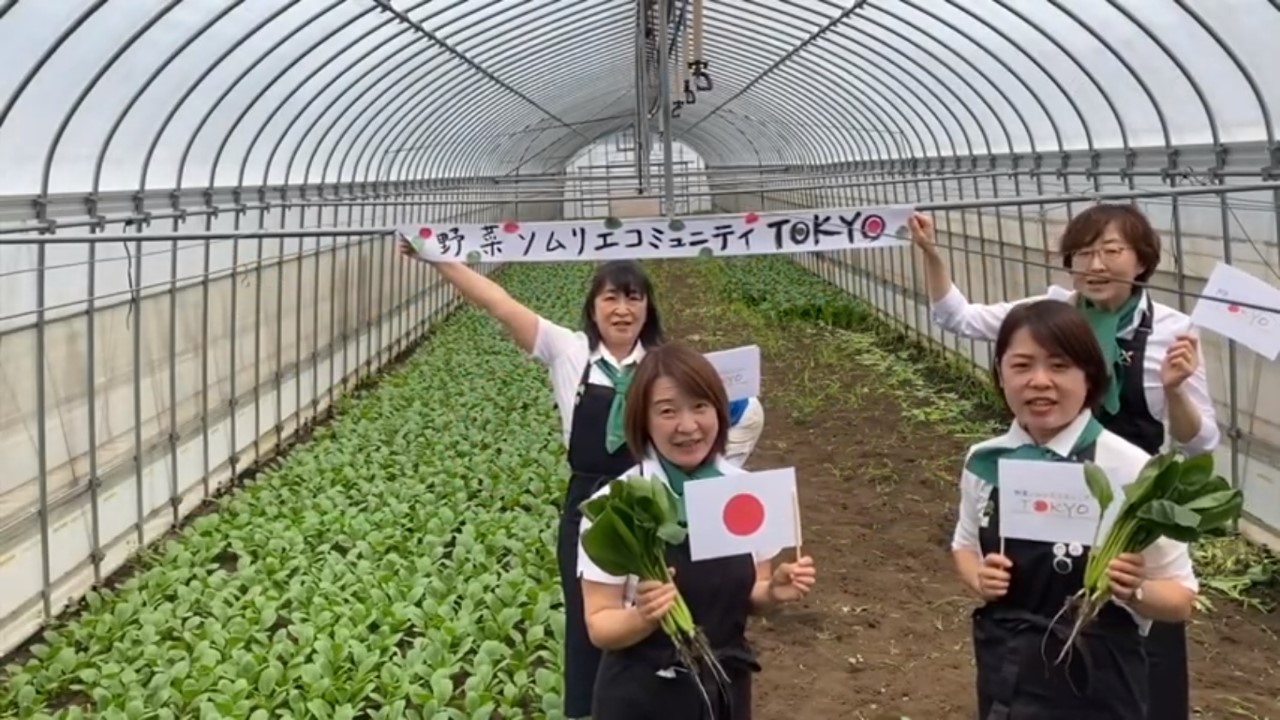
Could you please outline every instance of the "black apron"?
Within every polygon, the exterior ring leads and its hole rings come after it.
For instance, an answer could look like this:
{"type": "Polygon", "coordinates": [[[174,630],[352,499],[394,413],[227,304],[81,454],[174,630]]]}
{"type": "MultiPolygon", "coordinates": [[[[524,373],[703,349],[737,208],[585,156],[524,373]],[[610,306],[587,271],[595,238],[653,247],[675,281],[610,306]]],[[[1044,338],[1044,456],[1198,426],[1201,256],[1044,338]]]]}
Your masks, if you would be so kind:
{"type": "Polygon", "coordinates": [[[761,669],[745,635],[751,608],[751,591],[756,579],[754,559],[750,554],[693,562],[687,542],[667,548],[668,565],[675,569],[675,583],[730,681],[724,693],[709,670],[700,675],[711,705],[712,713],[688,668],[680,666],[673,644],[660,628],[633,646],[617,651],[607,651],[602,655],[591,716],[593,720],[751,720],[751,675],[761,669]],[[675,671],[658,674],[675,667],[675,671]]]}
{"type": "MultiPolygon", "coordinates": [[[[1121,392],[1119,411],[1114,415],[1098,413],[1098,420],[1104,427],[1153,455],[1159,454],[1165,440],[1165,425],[1151,414],[1145,395],[1145,356],[1148,338],[1151,333],[1154,311],[1152,301],[1148,295],[1145,314],[1131,339],[1118,339],[1120,347],[1124,354],[1125,374],[1121,392]]],[[[1150,720],[1185,720],[1190,717],[1188,661],[1185,623],[1154,622],[1145,641],[1150,663],[1150,685],[1162,689],[1151,700],[1150,720]]]]}
{"type": "Polygon", "coordinates": [[[612,454],[608,453],[605,446],[609,413],[615,393],[613,387],[587,383],[592,363],[588,362],[581,377],[572,420],[568,451],[568,462],[572,472],[567,490],[558,533],[557,554],[561,584],[565,602],[564,711],[567,718],[584,718],[590,714],[593,687],[602,652],[591,643],[586,630],[581,587],[577,566],[580,528],[582,514],[579,505],[591,496],[601,484],[620,475],[636,464],[625,444],[612,454]]]}
{"type": "MultiPolygon", "coordinates": [[[[1074,622],[1066,612],[1050,627],[1066,600],[1082,587],[1089,547],[1006,539],[1004,553],[1012,562],[1010,587],[1006,595],[973,611],[973,641],[977,666],[978,720],[1147,720],[1148,690],[1147,664],[1137,623],[1125,609],[1109,602],[1089,627],[1078,635],[1072,652],[1058,665],[1054,665],[1074,622]]],[[[987,519],[979,532],[982,555],[1000,552],[999,492],[993,489],[982,513],[987,519]]],[[[1075,459],[1092,459],[1094,447],[1084,449],[1075,459]]]]}

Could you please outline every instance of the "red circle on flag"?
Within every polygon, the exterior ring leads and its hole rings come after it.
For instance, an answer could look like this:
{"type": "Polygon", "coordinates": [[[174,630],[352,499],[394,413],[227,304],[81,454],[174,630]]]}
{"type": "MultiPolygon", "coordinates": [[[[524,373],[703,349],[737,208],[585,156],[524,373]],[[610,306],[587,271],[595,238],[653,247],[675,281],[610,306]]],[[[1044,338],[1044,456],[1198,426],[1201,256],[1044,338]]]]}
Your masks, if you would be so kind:
{"type": "Polygon", "coordinates": [[[418,234],[420,238],[425,239],[429,239],[432,235],[432,229],[425,227],[420,229],[418,234]]]}
{"type": "Polygon", "coordinates": [[[1048,503],[1043,500],[1036,500],[1033,504],[1033,508],[1035,512],[1039,513],[1043,513],[1048,511],[1049,507],[1048,503]]]}
{"type": "Polygon", "coordinates": [[[1227,306],[1228,312],[1233,313],[1239,313],[1241,310],[1240,306],[1233,304],[1227,306]]]}
{"type": "Polygon", "coordinates": [[[723,514],[723,520],[726,528],[731,534],[739,536],[746,536],[754,534],[762,527],[765,516],[765,508],[758,498],[750,494],[743,493],[734,496],[726,503],[723,514]]]}

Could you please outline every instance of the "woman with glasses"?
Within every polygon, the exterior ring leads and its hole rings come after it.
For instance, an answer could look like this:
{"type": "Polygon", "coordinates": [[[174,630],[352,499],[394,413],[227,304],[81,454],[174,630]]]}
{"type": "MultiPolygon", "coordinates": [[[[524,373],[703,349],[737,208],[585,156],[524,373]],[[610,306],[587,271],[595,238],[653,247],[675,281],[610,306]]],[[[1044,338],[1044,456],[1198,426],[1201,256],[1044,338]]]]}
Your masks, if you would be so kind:
{"type": "MultiPolygon", "coordinates": [[[[1155,456],[1168,442],[1189,456],[1212,451],[1219,441],[1219,432],[1203,366],[1203,355],[1187,314],[1153,300],[1144,287],[1160,263],[1161,239],[1143,213],[1132,205],[1098,204],[1071,218],[1060,239],[1059,252],[1072,278],[1073,290],[1053,286],[1043,295],[990,304],[971,304],[954,284],[935,243],[933,220],[919,213],[910,220],[913,241],[923,254],[933,322],[947,331],[969,338],[994,341],[1005,318],[1018,305],[1047,298],[1071,303],[1083,313],[1104,353],[1109,382],[1095,415],[1103,427],[1155,456]]],[[[1177,720],[1189,717],[1185,624],[1156,622],[1146,640],[1153,692],[1150,718],[1177,720]]]]}

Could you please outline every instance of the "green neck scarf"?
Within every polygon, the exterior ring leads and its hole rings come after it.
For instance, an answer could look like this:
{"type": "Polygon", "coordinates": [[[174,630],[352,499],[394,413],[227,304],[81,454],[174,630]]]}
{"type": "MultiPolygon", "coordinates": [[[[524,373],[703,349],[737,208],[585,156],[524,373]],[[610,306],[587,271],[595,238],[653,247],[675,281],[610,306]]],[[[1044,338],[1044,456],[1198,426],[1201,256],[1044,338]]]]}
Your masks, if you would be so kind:
{"type": "Polygon", "coordinates": [[[615,452],[625,444],[624,423],[624,417],[625,399],[634,375],[634,364],[629,364],[620,370],[604,359],[597,360],[597,365],[611,382],[615,391],[607,422],[606,449],[611,454],[615,452]]]}
{"type": "Polygon", "coordinates": [[[1121,388],[1123,373],[1121,361],[1122,353],[1118,340],[1120,328],[1128,326],[1132,321],[1138,308],[1140,295],[1135,292],[1117,310],[1109,311],[1098,307],[1081,295],[1077,295],[1076,307],[1083,313],[1102,349],[1108,372],[1109,381],[1107,390],[1102,399],[1102,407],[1108,414],[1113,415],[1119,412],[1121,388]]]}
{"type": "Polygon", "coordinates": [[[718,468],[714,458],[707,460],[692,472],[688,474],[682,469],[659,455],[659,462],[668,480],[668,484],[676,497],[680,524],[686,524],[687,517],[684,499],[684,487],[686,483],[693,481],[723,476],[723,474],[718,468]]]}
{"type": "MultiPolygon", "coordinates": [[[[993,486],[998,486],[999,482],[998,472],[999,460],[1003,458],[1032,460],[1063,461],[1067,459],[1048,447],[1032,444],[1025,444],[1017,447],[1000,447],[984,448],[973,453],[966,464],[966,470],[993,486]]],[[[1092,415],[1071,449],[1071,456],[1096,442],[1103,429],[1102,425],[1092,415]]]]}

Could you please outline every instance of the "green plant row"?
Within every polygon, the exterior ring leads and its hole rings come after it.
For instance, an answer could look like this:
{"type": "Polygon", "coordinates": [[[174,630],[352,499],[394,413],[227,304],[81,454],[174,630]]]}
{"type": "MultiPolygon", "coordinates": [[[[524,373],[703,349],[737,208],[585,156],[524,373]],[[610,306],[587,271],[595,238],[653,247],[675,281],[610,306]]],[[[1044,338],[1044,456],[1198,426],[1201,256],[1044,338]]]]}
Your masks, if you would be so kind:
{"type": "MultiPolygon", "coordinates": [[[[467,308],[444,321],[421,352],[370,392],[344,402],[333,422],[247,486],[220,499],[217,512],[201,517],[143,558],[138,573],[114,590],[90,593],[77,616],[44,633],[25,662],[8,666],[0,683],[0,718],[345,718],[428,719],[560,717],[563,614],[554,558],[555,526],[566,476],[558,422],[542,367],[520,354],[492,320],[467,308]]],[[[508,289],[551,318],[575,324],[590,268],[523,265],[504,272],[508,289]]]]}

